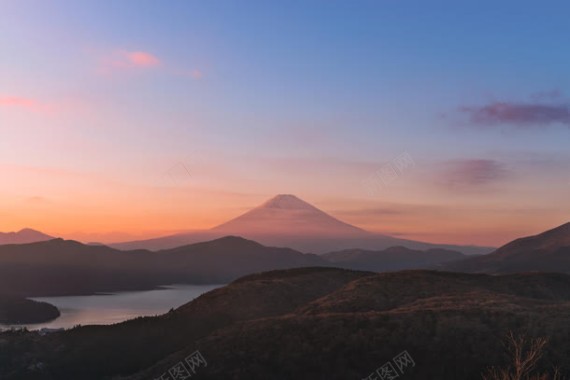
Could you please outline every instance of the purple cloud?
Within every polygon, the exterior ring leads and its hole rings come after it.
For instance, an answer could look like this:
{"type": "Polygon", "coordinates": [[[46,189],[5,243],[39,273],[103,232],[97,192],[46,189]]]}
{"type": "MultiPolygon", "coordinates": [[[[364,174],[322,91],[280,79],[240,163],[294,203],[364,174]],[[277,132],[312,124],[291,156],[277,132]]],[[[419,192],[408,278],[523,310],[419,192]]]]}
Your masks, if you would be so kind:
{"type": "Polygon", "coordinates": [[[441,178],[442,183],[447,187],[454,189],[472,189],[484,187],[501,180],[508,176],[508,172],[502,163],[494,160],[484,159],[465,159],[449,161],[445,163],[441,178]]]}
{"type": "Polygon", "coordinates": [[[460,111],[467,114],[471,122],[475,125],[480,125],[489,126],[501,124],[508,124],[523,128],[541,127],[553,124],[564,124],[570,127],[570,106],[565,104],[554,105],[544,104],[496,102],[480,107],[462,107],[460,111]]]}

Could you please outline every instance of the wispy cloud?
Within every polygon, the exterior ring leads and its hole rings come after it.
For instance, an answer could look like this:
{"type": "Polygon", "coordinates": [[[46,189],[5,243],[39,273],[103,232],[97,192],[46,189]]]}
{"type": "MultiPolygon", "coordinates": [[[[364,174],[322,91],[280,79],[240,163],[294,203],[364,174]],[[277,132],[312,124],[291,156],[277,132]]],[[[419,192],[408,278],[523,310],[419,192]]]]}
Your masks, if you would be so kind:
{"type": "Polygon", "coordinates": [[[570,102],[563,99],[563,95],[561,90],[553,90],[532,93],[528,102],[514,101],[494,101],[484,105],[478,106],[463,106],[458,109],[461,114],[466,115],[471,126],[484,127],[492,127],[503,125],[523,129],[541,128],[554,125],[565,125],[570,127],[570,102]]]}
{"type": "Polygon", "coordinates": [[[197,68],[191,69],[179,68],[175,68],[170,70],[170,72],[174,75],[182,77],[189,78],[196,80],[199,80],[205,77],[205,72],[202,70],[197,68]]]}
{"type": "Polygon", "coordinates": [[[50,202],[48,199],[42,196],[34,196],[26,198],[26,202],[30,204],[41,205],[45,204],[49,204],[50,202]]]}
{"type": "Polygon", "coordinates": [[[0,96],[0,106],[9,106],[24,107],[31,108],[36,106],[37,102],[33,99],[13,96],[0,96]]]}
{"type": "Polygon", "coordinates": [[[153,69],[161,68],[165,72],[169,74],[198,80],[203,78],[205,74],[203,70],[198,68],[188,69],[178,69],[171,63],[166,62],[154,54],[146,51],[115,50],[115,51],[102,55],[104,56],[99,55],[99,64],[97,70],[98,73],[106,76],[118,72],[147,71],[153,69]]]}
{"type": "Polygon", "coordinates": [[[477,190],[502,180],[509,176],[509,172],[502,163],[494,160],[486,159],[462,159],[458,160],[453,160],[445,162],[440,177],[440,183],[451,189],[464,190],[477,190]]]}
{"type": "Polygon", "coordinates": [[[570,104],[550,104],[528,103],[495,102],[484,106],[476,107],[461,107],[460,111],[468,115],[470,121],[473,125],[484,126],[493,126],[506,124],[522,128],[532,128],[548,126],[555,124],[562,124],[570,126],[570,104]]]}
{"type": "Polygon", "coordinates": [[[36,99],[25,97],[6,95],[0,95],[0,107],[10,107],[26,109],[31,111],[38,112],[47,112],[51,110],[51,107],[47,104],[40,101],[36,99]]]}
{"type": "Polygon", "coordinates": [[[405,214],[404,210],[393,207],[377,208],[379,207],[372,207],[370,208],[359,209],[345,210],[337,210],[333,212],[336,215],[340,215],[344,217],[355,217],[359,218],[364,217],[375,217],[373,218],[382,217],[396,215],[400,215],[405,214]]]}
{"type": "Polygon", "coordinates": [[[190,71],[190,76],[195,79],[199,79],[203,78],[204,75],[203,71],[202,71],[198,69],[194,69],[190,71]]]}
{"type": "Polygon", "coordinates": [[[160,65],[160,60],[155,56],[146,52],[136,51],[134,52],[122,52],[128,63],[133,66],[140,67],[152,67],[160,65]]]}
{"type": "Polygon", "coordinates": [[[99,71],[106,74],[117,70],[140,69],[148,69],[160,66],[162,62],[157,56],[151,53],[143,51],[134,51],[118,50],[102,58],[100,62],[99,71]]]}

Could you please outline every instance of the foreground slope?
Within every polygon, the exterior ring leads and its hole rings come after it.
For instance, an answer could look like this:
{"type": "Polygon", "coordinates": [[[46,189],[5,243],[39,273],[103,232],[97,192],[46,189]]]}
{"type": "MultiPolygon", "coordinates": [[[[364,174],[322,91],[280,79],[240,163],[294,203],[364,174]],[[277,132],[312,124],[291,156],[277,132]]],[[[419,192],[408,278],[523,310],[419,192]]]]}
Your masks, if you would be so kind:
{"type": "Polygon", "coordinates": [[[414,368],[405,368],[405,379],[481,379],[481,373],[490,366],[504,366],[502,339],[509,331],[534,336],[544,336],[550,339],[547,355],[538,367],[546,371],[556,364],[563,374],[570,375],[569,348],[566,337],[570,332],[570,277],[565,275],[529,274],[502,276],[472,275],[437,272],[413,271],[373,275],[354,280],[338,290],[298,308],[295,312],[276,317],[251,320],[232,325],[198,341],[147,370],[127,378],[133,380],[161,374],[197,349],[208,359],[209,366],[200,370],[200,378],[207,379],[231,378],[236,379],[338,379],[363,378],[404,350],[411,354],[416,364],[414,368]]]}
{"type": "Polygon", "coordinates": [[[134,373],[148,367],[181,350],[214,332],[238,322],[261,318],[270,318],[290,313],[308,303],[333,292],[355,279],[370,275],[370,273],[347,271],[325,268],[303,268],[251,275],[234,282],[229,286],[214,290],[175,310],[160,317],[140,318],[116,325],[83,327],[42,337],[35,333],[0,333],[0,379],[56,379],[79,378],[87,380],[112,378],[116,375],[134,373]],[[42,363],[43,369],[36,370],[38,363],[42,363]]]}
{"type": "Polygon", "coordinates": [[[570,276],[559,274],[524,274],[496,276],[426,271],[413,271],[379,274],[324,268],[303,268],[252,275],[206,294],[174,311],[160,317],[139,319],[108,327],[84,327],[43,337],[30,333],[0,334],[0,357],[0,377],[8,379],[141,379],[158,378],[197,349],[208,361],[208,366],[198,368],[196,378],[250,380],[283,379],[362,379],[406,349],[413,358],[416,366],[405,368],[405,379],[481,379],[481,373],[489,366],[504,365],[502,339],[508,331],[550,338],[545,357],[538,367],[546,370],[557,364],[564,375],[570,374],[570,346],[566,343],[570,332],[570,276]]]}

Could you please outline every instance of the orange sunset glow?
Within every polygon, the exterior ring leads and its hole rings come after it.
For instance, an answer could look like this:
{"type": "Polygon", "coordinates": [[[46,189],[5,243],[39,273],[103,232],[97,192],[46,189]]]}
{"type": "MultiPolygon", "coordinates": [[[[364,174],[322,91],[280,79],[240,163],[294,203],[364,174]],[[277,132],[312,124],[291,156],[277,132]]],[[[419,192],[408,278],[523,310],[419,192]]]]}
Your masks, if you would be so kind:
{"type": "MultiPolygon", "coordinates": [[[[0,62],[0,167],[4,179],[0,192],[0,231],[33,228],[70,239],[107,243],[212,228],[283,192],[297,195],[339,219],[369,231],[429,242],[498,246],[522,234],[536,232],[566,221],[570,208],[567,197],[569,187],[567,137],[563,88],[550,89],[537,78],[526,80],[529,89],[515,95],[509,85],[493,79],[494,72],[483,72],[463,83],[472,93],[440,84],[430,83],[431,96],[420,93],[430,76],[445,77],[445,70],[416,71],[413,80],[403,66],[386,75],[386,58],[394,65],[407,61],[395,51],[359,56],[354,51],[342,63],[327,59],[335,46],[323,41],[322,50],[294,56],[278,55],[264,62],[263,57],[273,54],[269,45],[242,46],[242,50],[212,43],[222,36],[204,26],[200,39],[181,30],[160,36],[122,34],[124,25],[111,23],[108,35],[96,37],[98,26],[87,21],[80,27],[54,15],[54,19],[30,17],[19,23],[5,20],[16,38],[0,37],[9,59],[0,62]],[[410,164],[395,174],[390,167],[401,154],[410,158],[410,164]],[[27,40],[24,34],[42,29],[49,31],[27,40]],[[496,90],[502,101],[490,101],[485,94],[496,90]],[[361,61],[385,62],[360,69],[361,61]],[[261,60],[258,67],[248,65],[253,56],[261,60]],[[313,66],[307,62],[328,62],[326,67],[313,66]],[[351,90],[349,81],[362,85],[351,90]],[[184,49],[176,41],[185,40],[184,49]]],[[[7,7],[16,14],[28,12],[28,6],[9,1],[7,7]]]]}

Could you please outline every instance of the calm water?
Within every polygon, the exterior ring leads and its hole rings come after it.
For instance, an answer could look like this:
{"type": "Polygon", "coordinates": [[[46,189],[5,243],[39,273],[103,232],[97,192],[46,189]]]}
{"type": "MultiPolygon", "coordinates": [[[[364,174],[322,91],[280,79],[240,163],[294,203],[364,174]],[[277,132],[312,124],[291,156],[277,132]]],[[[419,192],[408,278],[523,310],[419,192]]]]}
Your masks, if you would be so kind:
{"type": "MultiPolygon", "coordinates": [[[[112,293],[107,295],[49,297],[32,298],[35,300],[47,302],[57,307],[62,315],[57,319],[47,323],[28,325],[24,325],[29,329],[54,328],[70,328],[76,325],[106,325],[120,322],[140,316],[152,316],[166,313],[172,308],[176,308],[207,292],[224,285],[170,285],[158,290],[112,293]]],[[[3,329],[9,327],[0,325],[3,329]]],[[[23,326],[9,326],[13,327],[25,327],[23,326]]]]}

